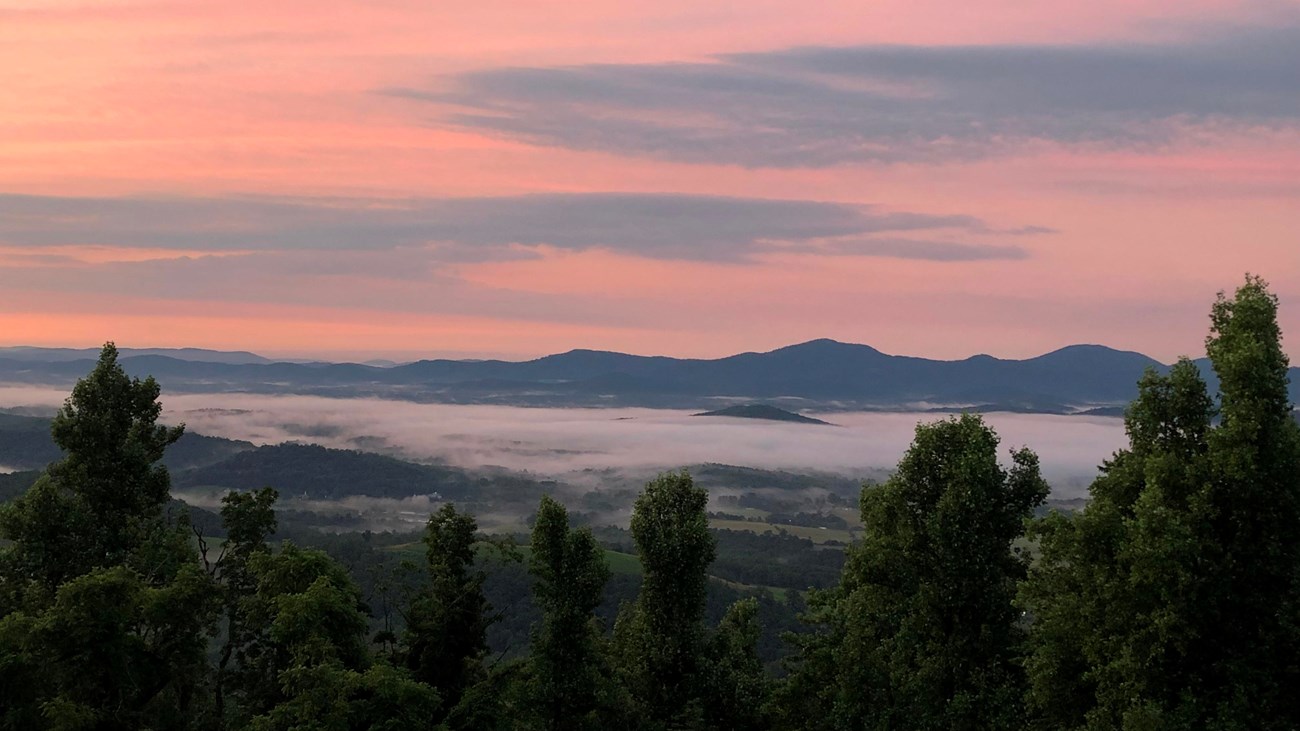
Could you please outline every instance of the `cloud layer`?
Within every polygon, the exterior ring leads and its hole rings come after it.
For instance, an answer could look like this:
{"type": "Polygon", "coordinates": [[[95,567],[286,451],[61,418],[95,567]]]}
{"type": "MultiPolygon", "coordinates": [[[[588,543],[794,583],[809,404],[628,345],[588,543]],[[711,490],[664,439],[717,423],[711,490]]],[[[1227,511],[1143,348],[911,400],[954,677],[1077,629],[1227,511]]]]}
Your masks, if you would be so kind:
{"type": "Polygon", "coordinates": [[[756,168],[822,167],[846,163],[947,162],[1014,153],[1037,142],[1100,148],[1151,149],[1232,129],[1295,130],[1300,122],[1300,29],[1289,13],[1286,22],[1270,28],[1231,28],[1180,42],[1153,44],[801,47],[787,50],[721,55],[706,63],[599,64],[485,69],[459,74],[443,85],[384,89],[388,95],[437,104],[442,111],[433,121],[540,145],[695,163],[732,164],[756,168]]]}
{"type": "Polygon", "coordinates": [[[672,194],[588,193],[499,197],[396,200],[235,198],[101,198],[0,195],[0,243],[21,247],[92,245],[197,251],[318,250],[378,251],[430,246],[437,261],[479,261],[525,256],[540,246],[575,251],[602,249],[648,258],[705,261],[740,261],[765,251],[806,251],[942,261],[1025,258],[1027,251],[1019,245],[970,241],[968,237],[1015,236],[1048,232],[1037,225],[1002,231],[974,216],[888,211],[870,206],[826,202],[672,194]],[[931,241],[898,236],[904,232],[941,237],[931,241]]]}

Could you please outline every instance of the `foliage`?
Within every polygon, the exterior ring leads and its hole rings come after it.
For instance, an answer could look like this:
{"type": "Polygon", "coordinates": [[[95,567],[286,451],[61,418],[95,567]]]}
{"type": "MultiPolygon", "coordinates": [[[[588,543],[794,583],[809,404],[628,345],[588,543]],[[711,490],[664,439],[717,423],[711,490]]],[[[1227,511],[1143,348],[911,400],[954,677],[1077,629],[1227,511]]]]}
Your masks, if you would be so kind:
{"type": "Polygon", "coordinates": [[[1010,471],[997,464],[998,437],[975,415],[965,415],[917,427],[915,439],[888,483],[863,489],[861,507],[865,540],[852,548],[838,589],[816,595],[809,619],[824,626],[823,634],[802,641],[802,662],[792,683],[810,694],[796,701],[810,712],[806,727],[950,729],[1013,728],[1019,724],[1022,679],[1015,659],[1023,634],[1013,602],[1018,579],[1025,573],[1026,558],[1012,547],[1024,521],[1048,494],[1035,455],[1027,450],[1013,451],[1010,471]]]}
{"type": "Polygon", "coordinates": [[[456,705],[467,688],[484,677],[483,657],[486,652],[486,630],[492,620],[491,609],[483,595],[484,573],[473,567],[477,524],[473,517],[456,511],[449,503],[428,519],[424,540],[429,581],[411,600],[406,615],[406,628],[402,641],[402,655],[414,678],[438,691],[448,709],[456,705]]]}
{"type": "Polygon", "coordinates": [[[91,373],[79,382],[51,425],[54,442],[65,452],[22,497],[0,508],[0,536],[12,542],[0,554],[0,603],[7,614],[0,622],[0,683],[5,691],[4,723],[10,728],[184,728],[198,712],[197,690],[205,676],[206,633],[217,611],[210,580],[201,570],[185,534],[164,522],[163,506],[168,502],[168,471],[159,463],[167,446],[179,438],[183,429],[157,426],[159,389],[153,379],[130,379],[117,363],[117,350],[109,343],[91,373]]]}
{"type": "MultiPolygon", "coordinates": [[[[249,564],[254,557],[268,555],[271,549],[266,539],[275,531],[277,523],[273,507],[278,495],[273,488],[264,488],[252,493],[231,493],[222,498],[221,517],[226,538],[216,562],[209,562],[208,547],[202,534],[198,533],[201,556],[208,573],[218,582],[218,590],[223,606],[224,640],[221,645],[213,677],[214,699],[213,715],[224,723],[226,716],[225,696],[231,669],[249,667],[251,657],[262,634],[259,627],[249,621],[248,614],[257,589],[257,578],[249,564]]],[[[250,678],[244,675],[245,685],[250,678]]]]}
{"type": "Polygon", "coordinates": [[[704,645],[703,619],[707,587],[706,571],[715,554],[715,542],[708,528],[706,510],[708,494],[694,485],[688,473],[668,473],[649,483],[636,501],[630,527],[644,571],[638,599],[621,610],[614,627],[614,650],[619,662],[621,674],[647,725],[652,728],[679,726],[696,727],[702,724],[700,675],[704,645]]]}
{"type": "Polygon", "coordinates": [[[713,728],[753,731],[770,727],[767,708],[771,685],[757,651],[760,633],[758,600],[751,597],[736,602],[729,608],[706,647],[706,673],[702,683],[705,715],[708,725],[713,728]]]}
{"type": "Polygon", "coordinates": [[[1300,651],[1300,476],[1300,438],[1287,397],[1287,365],[1276,320],[1277,301],[1260,279],[1251,277],[1230,299],[1221,294],[1213,308],[1207,350],[1220,382],[1219,423],[1214,425],[1215,407],[1195,366],[1183,360],[1165,377],[1149,371],[1125,419],[1130,445],[1108,461],[1091,489],[1091,504],[1073,519],[1053,514],[1033,529],[1041,541],[1042,558],[1022,592],[1022,602],[1035,618],[1034,644],[1027,662],[1033,687],[1029,697],[1041,728],[1136,729],[1290,729],[1300,724],[1300,706],[1292,691],[1300,682],[1294,659],[1300,651]]]}
{"type": "Polygon", "coordinates": [[[602,714],[602,705],[611,693],[607,681],[609,674],[602,654],[601,632],[594,616],[610,574],[604,552],[588,529],[569,529],[568,515],[563,506],[548,496],[543,496],[531,536],[529,571],[535,577],[534,596],[543,617],[535,630],[531,651],[530,706],[537,717],[537,728],[555,731],[606,728],[609,714],[602,714]]]}

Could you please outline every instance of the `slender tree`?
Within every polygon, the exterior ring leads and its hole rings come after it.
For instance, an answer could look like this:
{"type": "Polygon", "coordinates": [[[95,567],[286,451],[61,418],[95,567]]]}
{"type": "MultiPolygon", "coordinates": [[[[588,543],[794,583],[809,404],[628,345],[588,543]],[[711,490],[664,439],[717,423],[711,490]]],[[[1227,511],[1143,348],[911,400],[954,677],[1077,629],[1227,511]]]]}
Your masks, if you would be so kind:
{"type": "Polygon", "coordinates": [[[548,496],[543,496],[531,536],[529,570],[535,579],[533,597],[543,616],[534,631],[530,658],[531,674],[530,704],[538,716],[537,728],[553,731],[575,731],[608,727],[608,714],[602,714],[602,703],[608,696],[608,669],[600,651],[600,634],[594,612],[602,599],[602,592],[610,574],[604,552],[588,529],[570,529],[567,512],[563,506],[548,496]]]}
{"type": "Polygon", "coordinates": [[[226,696],[232,672],[245,665],[248,653],[263,635],[263,629],[248,623],[249,604],[254,598],[258,585],[249,565],[254,557],[268,555],[272,550],[266,539],[275,532],[277,524],[274,508],[279,493],[268,487],[249,492],[232,492],[222,498],[221,516],[226,539],[215,561],[209,561],[209,552],[204,536],[198,535],[202,558],[209,573],[218,583],[223,607],[224,637],[217,659],[213,681],[214,699],[214,716],[223,728],[226,721],[226,696]]]}
{"type": "Polygon", "coordinates": [[[485,574],[474,567],[477,524],[472,516],[458,512],[450,503],[429,518],[424,538],[429,581],[413,598],[406,612],[406,628],[403,638],[403,654],[406,664],[415,679],[436,689],[448,710],[454,709],[467,688],[484,677],[483,657],[487,650],[486,631],[492,620],[490,607],[483,593],[485,574]]]}
{"type": "Polygon", "coordinates": [[[707,643],[704,689],[704,708],[706,721],[710,727],[735,731],[759,731],[772,728],[769,707],[771,685],[757,651],[760,630],[757,599],[751,597],[737,601],[731,605],[707,643]]]}
{"type": "Polygon", "coordinates": [[[635,503],[630,527],[643,568],[642,586],[636,602],[621,611],[615,627],[615,643],[626,684],[650,727],[697,726],[704,724],[701,694],[702,679],[700,674],[705,649],[703,623],[707,585],[707,568],[714,558],[717,549],[707,523],[707,491],[695,486],[688,472],[664,474],[648,484],[635,503]]]}

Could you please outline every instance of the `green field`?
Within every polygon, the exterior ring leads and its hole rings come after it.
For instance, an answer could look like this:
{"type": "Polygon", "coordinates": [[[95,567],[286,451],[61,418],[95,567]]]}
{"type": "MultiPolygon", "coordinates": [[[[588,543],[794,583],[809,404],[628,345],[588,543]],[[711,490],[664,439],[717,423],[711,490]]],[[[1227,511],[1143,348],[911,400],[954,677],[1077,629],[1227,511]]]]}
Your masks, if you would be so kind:
{"type": "Polygon", "coordinates": [[[755,532],[753,533],[774,533],[783,531],[792,535],[806,538],[816,543],[825,543],[832,540],[847,544],[853,540],[853,536],[850,530],[803,526],[781,525],[748,521],[726,520],[716,520],[710,520],[710,527],[718,529],[755,532]]]}

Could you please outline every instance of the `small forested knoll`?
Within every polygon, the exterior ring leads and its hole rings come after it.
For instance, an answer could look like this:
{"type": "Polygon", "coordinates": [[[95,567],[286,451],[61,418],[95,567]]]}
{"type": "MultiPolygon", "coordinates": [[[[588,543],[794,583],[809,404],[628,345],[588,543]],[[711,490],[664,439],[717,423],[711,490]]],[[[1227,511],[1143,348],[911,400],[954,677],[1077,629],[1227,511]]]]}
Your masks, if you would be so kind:
{"type": "MultiPolygon", "coordinates": [[[[1048,494],[1032,450],[1002,451],[997,435],[975,414],[922,424],[893,475],[860,491],[861,538],[844,551],[792,537],[711,530],[706,489],[686,472],[662,474],[640,490],[628,531],[586,528],[551,496],[542,496],[529,534],[514,541],[483,535],[474,516],[447,502],[429,517],[420,536],[307,534],[282,525],[275,488],[248,484],[223,496],[219,531],[197,525],[170,500],[169,454],[184,438],[183,427],[159,426],[159,384],[127,376],[111,343],[49,425],[59,455],[43,472],[12,476],[0,487],[21,493],[0,508],[0,729],[318,729],[577,730],[762,729],[844,731],[867,729],[1295,729],[1300,723],[1300,498],[1300,429],[1293,420],[1275,298],[1259,278],[1214,303],[1207,349],[1221,388],[1216,400],[1191,361],[1143,377],[1125,419],[1130,443],[1103,466],[1084,510],[1035,518],[1048,494]],[[788,634],[784,672],[771,671],[773,629],[797,629],[776,607],[806,607],[801,628],[788,634]]],[[[13,420],[0,424],[0,434],[31,432],[13,420]]],[[[302,476],[284,474],[282,487],[298,490],[302,476]]],[[[260,452],[241,447],[226,460],[260,452]]]]}

